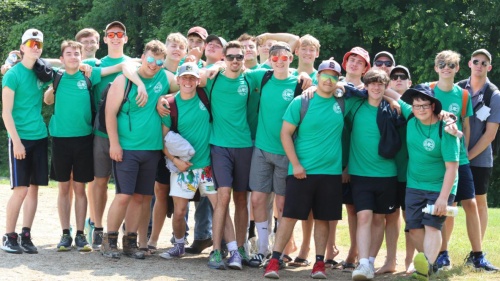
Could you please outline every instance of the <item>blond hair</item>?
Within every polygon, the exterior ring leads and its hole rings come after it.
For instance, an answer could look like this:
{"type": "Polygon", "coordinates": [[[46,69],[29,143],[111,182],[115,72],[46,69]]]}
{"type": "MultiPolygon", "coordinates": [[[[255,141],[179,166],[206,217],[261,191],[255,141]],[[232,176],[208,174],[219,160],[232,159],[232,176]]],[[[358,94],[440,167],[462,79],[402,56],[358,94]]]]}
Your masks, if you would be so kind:
{"type": "Polygon", "coordinates": [[[79,50],[81,54],[84,46],[80,43],[72,40],[64,40],[61,45],[61,56],[63,56],[63,54],[66,48],[73,48],[79,50]]]}
{"type": "Polygon", "coordinates": [[[460,60],[460,54],[454,51],[450,50],[446,50],[438,53],[435,58],[435,65],[437,66],[440,61],[444,61],[446,63],[452,63],[459,64],[460,60]]]}

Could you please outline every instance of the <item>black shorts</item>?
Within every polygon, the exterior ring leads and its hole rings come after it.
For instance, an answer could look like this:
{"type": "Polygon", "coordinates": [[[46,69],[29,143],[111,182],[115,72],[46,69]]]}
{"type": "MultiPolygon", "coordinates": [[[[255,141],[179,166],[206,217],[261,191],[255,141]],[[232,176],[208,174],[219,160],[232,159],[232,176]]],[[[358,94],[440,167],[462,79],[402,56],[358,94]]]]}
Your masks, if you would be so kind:
{"type": "Polygon", "coordinates": [[[156,176],[155,181],[161,184],[164,184],[169,185],[170,183],[170,172],[166,167],[166,161],[165,156],[162,152],[162,154],[159,161],[158,160],[158,164],[156,172],[156,176]]]}
{"type": "Polygon", "coordinates": [[[297,179],[293,176],[288,175],[286,179],[286,191],[283,215],[285,217],[302,220],[307,220],[310,212],[312,209],[314,219],[330,221],[342,219],[342,184],[340,175],[307,175],[307,179],[297,179]]]}
{"type": "Polygon", "coordinates": [[[21,142],[25,148],[26,155],[25,159],[20,160],[15,158],[12,140],[9,137],[8,142],[10,175],[11,188],[20,186],[39,185],[45,186],[48,185],[48,138],[45,138],[37,140],[25,140],[21,139],[21,142]]]}
{"type": "Polygon", "coordinates": [[[116,193],[119,194],[133,195],[135,193],[145,195],[154,195],[154,187],[156,170],[161,153],[160,151],[154,150],[156,151],[149,150],[145,151],[135,150],[123,150],[123,160],[120,162],[113,161],[112,165],[116,187],[116,193]]]}
{"type": "MultiPolygon", "coordinates": [[[[435,228],[441,230],[444,223],[446,219],[446,216],[436,216],[422,212],[422,209],[428,205],[426,204],[433,205],[439,196],[441,192],[437,192],[415,189],[408,186],[405,200],[406,207],[406,223],[405,232],[407,232],[411,229],[421,229],[425,226],[430,226],[435,228]]],[[[448,206],[451,206],[454,200],[455,196],[450,194],[448,198],[448,206]]]]}
{"type": "Polygon", "coordinates": [[[253,151],[253,147],[241,148],[229,148],[212,145],[210,147],[212,163],[212,169],[214,181],[216,189],[220,187],[231,187],[234,191],[239,192],[248,191],[249,185],[249,180],[252,155],[253,151]]]}
{"type": "Polygon", "coordinates": [[[367,177],[351,175],[351,183],[352,191],[356,213],[365,210],[371,210],[377,214],[388,214],[393,213],[396,209],[397,185],[397,177],[367,177]]]}
{"type": "Polygon", "coordinates": [[[470,166],[473,177],[473,179],[475,190],[475,194],[478,195],[483,195],[487,194],[493,169],[490,167],[478,167],[470,166]]]}
{"type": "Polygon", "coordinates": [[[473,178],[472,173],[470,168],[470,164],[459,165],[458,172],[458,182],[456,194],[455,198],[455,202],[459,202],[463,200],[475,199],[475,190],[473,178]]]}
{"type": "Polygon", "coordinates": [[[342,198],[343,204],[350,205],[354,205],[353,197],[352,192],[352,187],[350,182],[346,183],[342,183],[343,196],[342,198]]]}
{"type": "Polygon", "coordinates": [[[404,212],[405,208],[405,204],[406,186],[407,182],[399,182],[398,180],[397,185],[397,194],[395,208],[401,208],[404,212]]]}
{"type": "Polygon", "coordinates": [[[52,179],[59,182],[66,182],[70,180],[72,170],[73,172],[73,180],[76,182],[86,183],[92,181],[94,178],[93,163],[93,135],[87,135],[89,136],[77,137],[52,137],[52,151],[50,177],[52,179]]]}

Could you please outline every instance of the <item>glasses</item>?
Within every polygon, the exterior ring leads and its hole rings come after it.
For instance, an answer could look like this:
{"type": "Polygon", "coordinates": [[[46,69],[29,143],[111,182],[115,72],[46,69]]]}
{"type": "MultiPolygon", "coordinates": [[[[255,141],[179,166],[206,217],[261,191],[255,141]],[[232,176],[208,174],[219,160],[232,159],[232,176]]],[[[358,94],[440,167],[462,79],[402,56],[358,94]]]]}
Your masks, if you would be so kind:
{"type": "Polygon", "coordinates": [[[81,44],[86,45],[96,45],[97,43],[97,41],[82,41],[81,44]]]}
{"type": "Polygon", "coordinates": [[[395,81],[399,79],[402,80],[407,80],[408,78],[409,77],[405,74],[392,74],[390,78],[395,81]]]}
{"type": "Polygon", "coordinates": [[[412,108],[416,110],[426,110],[430,108],[431,108],[431,104],[425,104],[421,105],[412,105],[412,108]]]}
{"type": "Polygon", "coordinates": [[[25,42],[25,45],[30,48],[34,48],[35,46],[39,49],[42,49],[43,47],[43,42],[37,41],[33,39],[30,39],[25,42]]]}
{"type": "Polygon", "coordinates": [[[439,61],[437,65],[439,69],[444,69],[447,65],[450,69],[454,69],[456,66],[456,64],[454,63],[447,63],[443,61],[439,61]]]}
{"type": "Polygon", "coordinates": [[[324,73],[319,74],[320,80],[325,81],[330,80],[331,83],[335,83],[339,81],[339,76],[331,75],[324,73]]]}
{"type": "Polygon", "coordinates": [[[278,62],[278,60],[284,61],[284,62],[288,61],[289,57],[288,59],[288,56],[282,55],[284,56],[272,56],[271,58],[272,62],[278,62]]]}
{"type": "Polygon", "coordinates": [[[123,38],[125,36],[125,32],[107,32],[106,36],[111,39],[115,38],[115,37],[119,38],[123,38]]]}
{"type": "Polygon", "coordinates": [[[476,59],[472,61],[473,65],[477,65],[481,64],[483,67],[487,67],[489,64],[489,62],[485,61],[481,61],[476,59]]]}
{"type": "Polygon", "coordinates": [[[155,61],[154,57],[148,56],[146,59],[147,63],[151,63],[155,62],[157,66],[161,67],[162,65],[163,67],[164,61],[161,59],[159,59],[155,61]]]}
{"type": "Polygon", "coordinates": [[[225,57],[227,61],[234,61],[236,59],[238,61],[242,61],[244,59],[244,55],[241,54],[235,55],[228,54],[230,55],[226,55],[225,57]]]}
{"type": "Polygon", "coordinates": [[[393,64],[393,62],[391,61],[375,61],[374,64],[378,67],[380,67],[384,65],[387,67],[391,67],[393,64]]]}

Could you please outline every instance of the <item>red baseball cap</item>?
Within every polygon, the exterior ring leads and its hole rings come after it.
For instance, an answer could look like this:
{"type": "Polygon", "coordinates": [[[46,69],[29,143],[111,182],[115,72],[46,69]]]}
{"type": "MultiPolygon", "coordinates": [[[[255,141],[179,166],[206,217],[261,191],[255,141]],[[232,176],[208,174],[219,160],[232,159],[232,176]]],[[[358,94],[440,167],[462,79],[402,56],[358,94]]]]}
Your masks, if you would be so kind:
{"type": "Polygon", "coordinates": [[[346,64],[349,57],[350,56],[353,54],[355,54],[361,57],[365,60],[366,63],[368,68],[367,71],[371,68],[369,53],[364,49],[360,47],[354,47],[348,52],[344,55],[342,63],[342,67],[345,71],[346,69],[346,64]]]}
{"type": "Polygon", "coordinates": [[[208,32],[204,28],[199,26],[195,26],[190,29],[189,30],[187,34],[189,36],[191,34],[195,34],[199,36],[205,41],[208,36],[208,32]]]}

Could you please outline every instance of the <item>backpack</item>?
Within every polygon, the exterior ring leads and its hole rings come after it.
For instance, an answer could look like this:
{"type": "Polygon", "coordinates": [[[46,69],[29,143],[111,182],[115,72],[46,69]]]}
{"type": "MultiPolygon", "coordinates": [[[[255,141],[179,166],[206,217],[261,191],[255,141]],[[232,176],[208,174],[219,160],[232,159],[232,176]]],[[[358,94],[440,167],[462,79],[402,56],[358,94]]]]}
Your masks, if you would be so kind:
{"type": "MultiPolygon", "coordinates": [[[[99,102],[99,109],[96,116],[96,128],[100,131],[104,133],[107,133],[106,122],[106,118],[105,111],[107,99],[107,95],[112,84],[112,82],[110,82],[107,86],[101,93],[101,98],[99,102]]],[[[119,115],[124,104],[128,99],[128,96],[131,90],[132,84],[134,83],[128,79],[126,79],[127,81],[123,99],[118,110],[117,116],[119,115]]]]}
{"type": "MultiPolygon", "coordinates": [[[[479,103],[473,108],[474,114],[475,115],[477,110],[480,109],[481,105],[485,105],[489,107],[490,107],[491,98],[493,94],[493,93],[497,92],[496,93],[500,94],[499,89],[494,85],[490,83],[488,83],[486,88],[483,94],[483,97],[481,103],[479,103]]],[[[492,146],[492,152],[494,157],[498,156],[500,149],[500,139],[499,132],[498,129],[494,139],[491,144],[492,146]]],[[[467,84],[468,80],[466,79],[461,81],[460,81],[456,84],[465,90],[463,91],[468,91],[464,88],[467,84]]],[[[483,131],[483,135],[485,133],[486,127],[485,127],[483,131]]],[[[499,129],[500,131],[500,126],[499,129]]]]}
{"type": "MultiPolygon", "coordinates": [[[[94,124],[95,115],[96,111],[94,101],[93,103],[93,98],[92,83],[88,77],[84,75],[84,76],[89,93],[91,108],[92,115],[91,124],[94,124]]],[[[53,91],[54,99],[54,103],[55,105],[56,98],[56,94],[58,86],[62,77],[65,71],[59,70],[58,71],[54,73],[53,78],[53,87],[52,85],[54,92],[53,91]]],[[[53,114],[55,114],[55,110],[56,108],[54,104],[54,109],[53,114]]]]}
{"type": "MultiPolygon", "coordinates": [[[[462,105],[461,118],[465,118],[466,112],[467,114],[467,107],[469,95],[469,93],[467,90],[463,89],[462,94],[462,105]]],[[[430,84],[429,82],[429,86],[433,91],[436,86],[438,82],[431,82],[430,84]]]]}
{"type": "MultiPolygon", "coordinates": [[[[174,132],[179,133],[178,128],[178,109],[175,101],[175,97],[176,95],[167,98],[168,103],[170,108],[170,113],[171,123],[170,130],[174,132]]],[[[209,122],[212,122],[213,116],[212,118],[211,107],[210,102],[206,93],[202,88],[197,87],[197,93],[199,98],[203,104],[206,108],[209,114],[209,122]]],[[[213,85],[212,87],[211,91],[213,89],[213,85]]]]}

